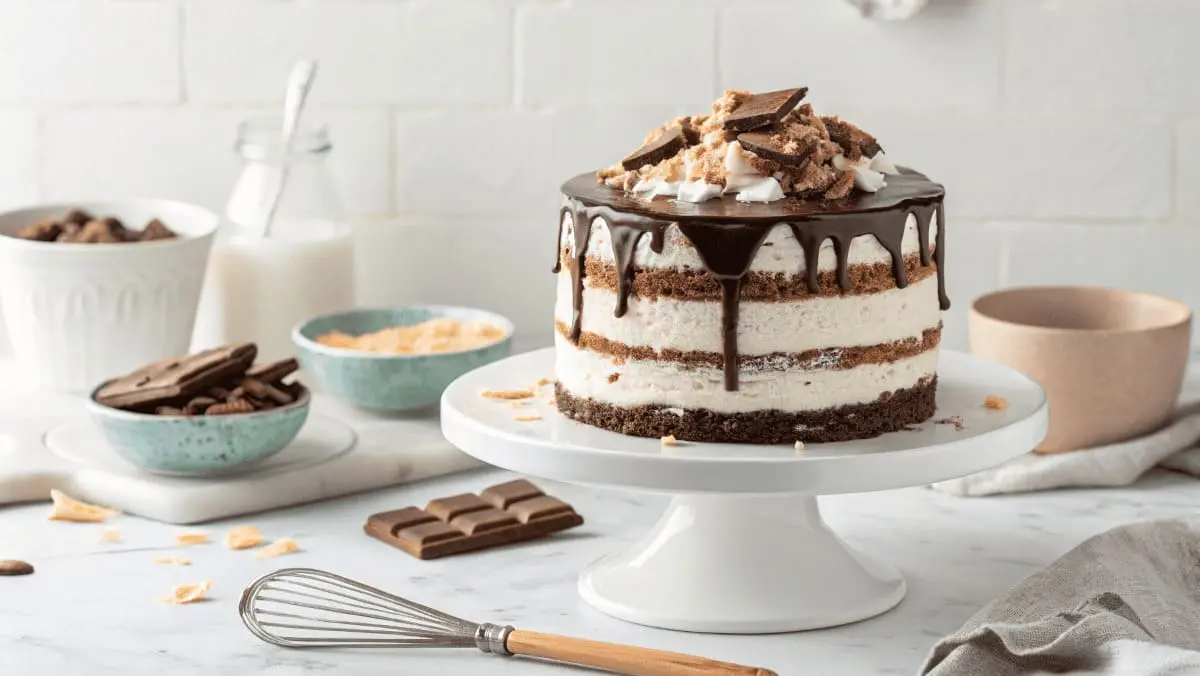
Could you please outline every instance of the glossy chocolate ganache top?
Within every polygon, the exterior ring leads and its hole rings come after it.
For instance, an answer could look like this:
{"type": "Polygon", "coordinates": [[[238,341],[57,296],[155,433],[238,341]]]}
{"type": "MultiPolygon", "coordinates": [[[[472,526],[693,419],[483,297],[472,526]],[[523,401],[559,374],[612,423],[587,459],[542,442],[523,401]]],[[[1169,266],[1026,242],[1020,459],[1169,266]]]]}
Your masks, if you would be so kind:
{"type": "Polygon", "coordinates": [[[843,292],[850,291],[847,257],[852,239],[870,234],[891,254],[893,273],[898,288],[908,286],[901,246],[909,214],[915,216],[919,237],[921,266],[936,264],[940,305],[943,310],[950,308],[944,285],[944,188],[918,172],[901,168],[898,174],[889,176],[885,187],[875,192],[855,191],[840,200],[806,200],[790,198],[764,203],[742,203],[730,195],[696,203],[664,198],[645,199],[597,181],[594,172],[577,176],[562,186],[566,201],[559,218],[558,252],[554,272],[558,273],[565,258],[573,289],[572,322],[568,339],[576,342],[580,338],[585,265],[591,229],[596,218],[603,219],[609,229],[618,276],[618,297],[614,312],[618,318],[626,313],[634,274],[634,252],[641,237],[651,236],[651,250],[661,254],[668,226],[675,225],[697,250],[706,271],[718,282],[722,290],[722,322],[725,389],[733,391],[738,387],[737,327],[741,285],[760,246],[774,226],[789,226],[804,251],[806,284],[812,293],[819,291],[817,262],[822,242],[831,240],[836,254],[838,283],[843,292]],[[561,251],[562,233],[566,214],[571,214],[573,234],[568,254],[561,251]],[[937,218],[936,244],[930,249],[928,231],[934,212],[937,218]]]}

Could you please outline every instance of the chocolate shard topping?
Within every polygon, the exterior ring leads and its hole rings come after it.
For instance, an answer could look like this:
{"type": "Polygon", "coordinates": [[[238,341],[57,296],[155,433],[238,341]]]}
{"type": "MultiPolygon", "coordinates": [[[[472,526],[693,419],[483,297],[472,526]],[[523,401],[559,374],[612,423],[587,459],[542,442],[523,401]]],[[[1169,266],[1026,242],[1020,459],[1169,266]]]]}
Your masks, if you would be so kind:
{"type": "Polygon", "coordinates": [[[806,87],[757,94],[750,96],[729,115],[724,124],[725,129],[732,131],[750,131],[779,121],[799,104],[808,91],[806,87]]]}
{"type": "Polygon", "coordinates": [[[798,166],[806,160],[815,148],[818,140],[814,135],[798,141],[768,132],[746,132],[738,135],[737,139],[743,148],[764,158],[789,166],[798,166]]]}
{"type": "Polygon", "coordinates": [[[622,160],[622,166],[628,170],[635,170],[647,164],[653,165],[665,159],[670,158],[689,145],[685,131],[679,124],[668,127],[654,140],[644,144],[628,156],[622,160]]]}

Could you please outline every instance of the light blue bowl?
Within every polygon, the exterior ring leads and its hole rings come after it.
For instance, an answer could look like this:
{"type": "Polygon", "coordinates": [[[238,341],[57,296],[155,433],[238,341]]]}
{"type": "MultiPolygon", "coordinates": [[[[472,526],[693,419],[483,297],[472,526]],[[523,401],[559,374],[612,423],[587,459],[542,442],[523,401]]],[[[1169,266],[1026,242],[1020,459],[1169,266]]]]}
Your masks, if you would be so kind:
{"type": "Polygon", "coordinates": [[[448,306],[415,306],[391,309],[361,309],[316,317],[300,324],[293,331],[293,340],[298,349],[298,357],[310,381],[320,390],[356,408],[380,412],[397,412],[424,408],[437,404],[443,391],[453,380],[474,369],[510,355],[513,326],[508,319],[487,311],[448,306]],[[318,336],[335,330],[356,336],[398,326],[410,326],[443,316],[465,322],[484,321],[500,327],[506,334],[500,341],[479,348],[461,351],[416,355],[391,355],[324,346],[316,342],[318,336]]]}
{"type": "Polygon", "coordinates": [[[99,404],[92,394],[87,403],[88,410],[111,447],[126,460],[141,469],[156,473],[180,475],[205,475],[225,473],[266,458],[282,450],[297,436],[308,416],[311,397],[307,391],[295,402],[272,410],[234,415],[177,417],[146,414],[116,409],[99,404]]]}

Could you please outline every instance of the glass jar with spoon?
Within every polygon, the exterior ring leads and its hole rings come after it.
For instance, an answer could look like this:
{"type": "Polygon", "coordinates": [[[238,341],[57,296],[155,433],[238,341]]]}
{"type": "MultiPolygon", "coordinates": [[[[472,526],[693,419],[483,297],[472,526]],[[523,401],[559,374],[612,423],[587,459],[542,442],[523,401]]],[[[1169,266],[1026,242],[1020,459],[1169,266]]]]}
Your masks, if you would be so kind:
{"type": "Polygon", "coordinates": [[[244,165],[226,205],[226,218],[212,254],[196,332],[195,347],[202,348],[231,342],[250,341],[258,343],[262,361],[292,356],[291,329],[306,318],[353,307],[355,301],[353,244],[350,227],[345,223],[341,199],[327,164],[332,148],[329,129],[318,126],[301,126],[298,122],[306,87],[302,62],[293,74],[283,120],[266,118],[245,120],[239,127],[237,148],[244,165]]]}

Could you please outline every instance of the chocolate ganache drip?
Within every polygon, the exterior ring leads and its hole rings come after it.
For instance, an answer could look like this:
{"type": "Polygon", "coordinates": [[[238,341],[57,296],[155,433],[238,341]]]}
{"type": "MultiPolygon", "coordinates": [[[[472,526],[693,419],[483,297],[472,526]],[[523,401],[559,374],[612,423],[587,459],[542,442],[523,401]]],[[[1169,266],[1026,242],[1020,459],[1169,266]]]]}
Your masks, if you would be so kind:
{"type": "Polygon", "coordinates": [[[725,390],[738,389],[738,352],[737,333],[741,286],[761,245],[775,226],[788,225],[804,252],[806,285],[811,293],[819,293],[818,266],[820,247],[826,239],[832,240],[836,258],[836,280],[843,294],[851,290],[848,259],[851,242],[858,237],[872,235],[891,256],[893,273],[898,288],[908,286],[902,244],[909,216],[916,218],[921,266],[936,265],[940,308],[946,310],[951,306],[944,285],[944,188],[918,173],[904,168],[899,175],[890,177],[886,189],[834,202],[808,202],[792,199],[766,204],[740,204],[727,197],[698,204],[669,200],[642,200],[596,182],[592,173],[576,177],[562,186],[567,202],[559,214],[558,255],[553,271],[559,272],[565,258],[572,285],[572,320],[568,339],[576,343],[581,336],[584,279],[591,230],[595,220],[602,217],[609,231],[617,273],[618,297],[614,313],[618,318],[626,314],[635,276],[634,256],[639,242],[649,232],[652,252],[662,253],[667,228],[674,224],[697,251],[703,266],[720,286],[722,297],[722,323],[725,390]],[[563,230],[567,213],[572,217],[571,242],[563,248],[563,230]],[[937,230],[932,250],[928,243],[929,225],[936,211],[937,230]]]}

